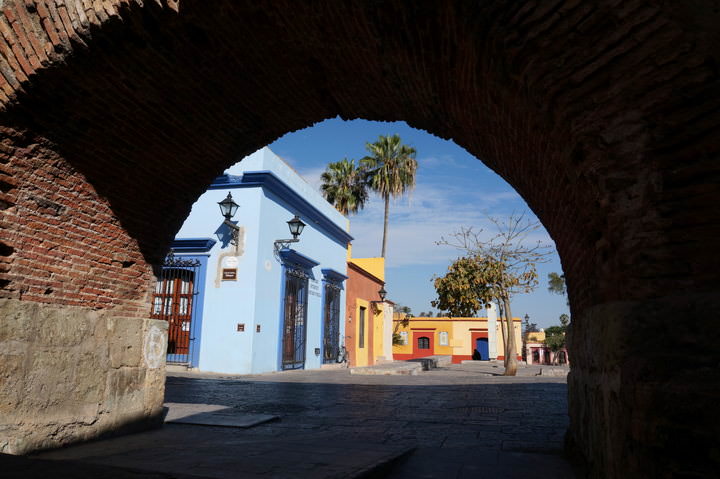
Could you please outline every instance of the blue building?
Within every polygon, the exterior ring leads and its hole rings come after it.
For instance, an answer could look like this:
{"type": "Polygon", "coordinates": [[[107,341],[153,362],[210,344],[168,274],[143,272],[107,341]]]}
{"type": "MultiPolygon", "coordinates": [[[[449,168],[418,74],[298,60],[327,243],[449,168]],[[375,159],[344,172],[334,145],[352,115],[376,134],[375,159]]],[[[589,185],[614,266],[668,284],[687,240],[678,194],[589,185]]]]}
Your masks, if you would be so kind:
{"type": "Polygon", "coordinates": [[[347,232],[347,219],[337,211],[290,167],[266,147],[235,164],[217,179],[198,200],[176,236],[172,252],[161,269],[153,301],[152,316],[169,320],[168,362],[185,364],[200,370],[227,373],[257,373],[287,369],[318,368],[324,363],[334,363],[344,336],[344,322],[339,315],[345,310],[344,286],[348,243],[353,239],[347,232]],[[289,232],[288,223],[296,217],[306,225],[297,239],[289,232]],[[223,219],[219,203],[230,206],[227,217],[223,219]]]}

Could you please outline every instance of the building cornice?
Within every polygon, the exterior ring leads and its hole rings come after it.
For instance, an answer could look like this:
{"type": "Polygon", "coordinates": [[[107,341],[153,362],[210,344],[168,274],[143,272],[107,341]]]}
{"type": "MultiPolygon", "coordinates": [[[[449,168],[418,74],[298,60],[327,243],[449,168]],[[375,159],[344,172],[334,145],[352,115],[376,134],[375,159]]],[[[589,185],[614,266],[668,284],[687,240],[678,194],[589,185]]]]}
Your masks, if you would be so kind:
{"type": "Polygon", "coordinates": [[[327,268],[325,269],[321,269],[321,271],[326,280],[331,282],[340,283],[348,279],[348,276],[337,271],[333,269],[327,268]]]}
{"type": "Polygon", "coordinates": [[[321,263],[300,253],[293,249],[281,249],[278,253],[284,263],[295,266],[299,267],[305,270],[310,270],[321,263]]]}
{"type": "Polygon", "coordinates": [[[175,239],[171,244],[171,248],[174,252],[179,253],[202,252],[207,252],[212,248],[217,241],[211,238],[181,238],[179,239],[175,239]]]}
{"type": "Polygon", "coordinates": [[[356,264],[349,260],[347,263],[349,268],[367,277],[367,278],[384,286],[385,282],[356,264]]]}
{"type": "Polygon", "coordinates": [[[341,244],[346,245],[352,241],[353,237],[284,182],[271,171],[244,172],[242,176],[232,175],[222,175],[216,178],[209,187],[210,190],[220,189],[247,188],[260,187],[272,193],[290,205],[294,213],[299,215],[304,220],[323,230],[332,238],[341,244]]]}

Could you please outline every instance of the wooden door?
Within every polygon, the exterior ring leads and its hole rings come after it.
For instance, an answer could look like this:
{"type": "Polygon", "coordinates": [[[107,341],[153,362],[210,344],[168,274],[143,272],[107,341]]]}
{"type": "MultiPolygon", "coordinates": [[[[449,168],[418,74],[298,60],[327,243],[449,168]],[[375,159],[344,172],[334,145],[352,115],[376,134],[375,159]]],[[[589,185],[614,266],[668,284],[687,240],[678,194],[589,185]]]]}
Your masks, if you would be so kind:
{"type": "Polygon", "coordinates": [[[155,319],[162,319],[168,321],[168,362],[184,362],[188,360],[190,341],[194,293],[194,271],[186,269],[169,269],[163,271],[162,277],[157,281],[153,299],[151,317],[155,319]]]}

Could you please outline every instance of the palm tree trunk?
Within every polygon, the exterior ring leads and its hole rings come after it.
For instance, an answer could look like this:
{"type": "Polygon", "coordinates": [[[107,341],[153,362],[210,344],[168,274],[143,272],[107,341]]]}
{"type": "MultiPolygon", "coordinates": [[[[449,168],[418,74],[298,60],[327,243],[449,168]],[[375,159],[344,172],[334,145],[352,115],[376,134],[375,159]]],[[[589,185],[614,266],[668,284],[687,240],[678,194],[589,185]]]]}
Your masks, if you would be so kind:
{"type": "Polygon", "coordinates": [[[505,310],[506,320],[508,327],[508,339],[506,347],[506,358],[507,360],[504,375],[509,376],[515,376],[518,368],[514,327],[510,305],[509,301],[507,297],[503,297],[504,308],[505,310]]]}
{"type": "Polygon", "coordinates": [[[384,222],[383,235],[382,248],[381,257],[385,257],[386,250],[387,234],[388,225],[389,207],[389,196],[385,196],[384,201],[385,199],[384,212],[384,222]]]}

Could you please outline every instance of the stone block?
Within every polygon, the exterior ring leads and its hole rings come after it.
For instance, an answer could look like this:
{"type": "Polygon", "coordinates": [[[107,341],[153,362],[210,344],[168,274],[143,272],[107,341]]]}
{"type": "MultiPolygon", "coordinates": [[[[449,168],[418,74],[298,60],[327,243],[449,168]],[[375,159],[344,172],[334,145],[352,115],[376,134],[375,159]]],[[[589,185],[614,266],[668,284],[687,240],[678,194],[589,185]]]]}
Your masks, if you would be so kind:
{"type": "Polygon", "coordinates": [[[108,333],[110,337],[109,346],[109,354],[110,364],[112,368],[129,367],[135,367],[139,366],[143,358],[143,336],[144,320],[135,318],[123,318],[112,318],[108,320],[108,333]]]}
{"type": "Polygon", "coordinates": [[[55,447],[123,430],[154,426],[162,409],[164,386],[164,356],[167,326],[164,321],[118,318],[80,307],[56,307],[13,300],[1,300],[0,311],[6,314],[0,322],[0,430],[0,453],[21,454],[42,448],[55,447]]]}
{"type": "Polygon", "coordinates": [[[568,375],[570,369],[566,367],[551,367],[543,366],[540,370],[538,375],[543,376],[563,377],[568,375]]]}
{"type": "Polygon", "coordinates": [[[422,365],[419,363],[414,363],[403,361],[398,361],[396,362],[364,367],[357,367],[349,369],[351,374],[366,375],[417,375],[422,369],[422,365]]]}

